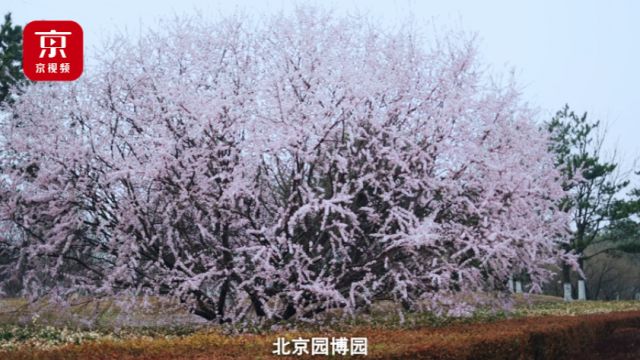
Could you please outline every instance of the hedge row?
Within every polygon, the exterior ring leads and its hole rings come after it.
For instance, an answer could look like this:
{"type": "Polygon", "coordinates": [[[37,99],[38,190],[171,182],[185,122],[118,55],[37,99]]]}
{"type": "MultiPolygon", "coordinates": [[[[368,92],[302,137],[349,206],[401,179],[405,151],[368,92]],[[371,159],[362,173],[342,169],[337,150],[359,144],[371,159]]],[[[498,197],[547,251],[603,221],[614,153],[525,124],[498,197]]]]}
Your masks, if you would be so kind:
{"type": "MultiPolygon", "coordinates": [[[[369,342],[369,359],[566,359],[579,358],[596,344],[618,328],[640,327],[640,311],[576,316],[552,316],[516,319],[480,324],[457,325],[443,328],[425,328],[413,330],[389,330],[369,328],[361,328],[349,333],[330,334],[292,333],[276,333],[261,335],[247,335],[229,336],[214,332],[194,334],[186,337],[166,338],[152,338],[146,337],[122,341],[98,341],[47,350],[22,349],[17,351],[0,353],[2,359],[185,359],[259,359],[284,358],[271,355],[276,337],[295,338],[299,336],[306,338],[317,336],[349,336],[367,337],[369,342]]],[[[315,356],[315,360],[326,356],[315,356]]]]}
{"type": "Polygon", "coordinates": [[[393,350],[378,354],[372,354],[371,359],[540,359],[570,359],[581,358],[592,350],[596,344],[609,336],[615,329],[632,327],[640,328],[640,311],[574,316],[555,316],[515,319],[486,324],[469,325],[440,330],[430,333],[419,333],[410,341],[406,341],[408,333],[393,335],[398,340],[393,350]]]}

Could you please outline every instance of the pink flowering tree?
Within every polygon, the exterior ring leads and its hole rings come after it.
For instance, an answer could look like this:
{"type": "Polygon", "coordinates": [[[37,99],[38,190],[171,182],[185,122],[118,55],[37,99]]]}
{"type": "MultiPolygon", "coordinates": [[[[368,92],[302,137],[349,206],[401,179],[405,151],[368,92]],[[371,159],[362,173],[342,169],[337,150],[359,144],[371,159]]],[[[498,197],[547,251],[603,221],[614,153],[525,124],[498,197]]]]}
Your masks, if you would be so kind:
{"type": "Polygon", "coordinates": [[[352,18],[340,18],[312,9],[301,9],[291,16],[275,16],[253,26],[233,19],[211,24],[201,21],[178,21],[133,43],[120,38],[81,81],[64,84],[37,83],[18,99],[2,127],[2,202],[0,210],[3,229],[17,235],[0,239],[4,248],[20,255],[4,272],[25,270],[25,292],[35,297],[51,293],[62,299],[77,293],[95,296],[144,295],[175,299],[205,319],[228,322],[315,318],[318,314],[337,307],[350,315],[379,299],[392,299],[408,310],[422,309],[462,313],[470,309],[457,293],[505,292],[508,276],[526,271],[534,292],[551,276],[551,268],[561,260],[572,261],[558,246],[566,241],[568,219],[555,205],[563,195],[545,134],[533,123],[534,114],[522,103],[512,83],[493,83],[478,64],[474,42],[455,33],[428,44],[409,31],[385,32],[352,18]]]}

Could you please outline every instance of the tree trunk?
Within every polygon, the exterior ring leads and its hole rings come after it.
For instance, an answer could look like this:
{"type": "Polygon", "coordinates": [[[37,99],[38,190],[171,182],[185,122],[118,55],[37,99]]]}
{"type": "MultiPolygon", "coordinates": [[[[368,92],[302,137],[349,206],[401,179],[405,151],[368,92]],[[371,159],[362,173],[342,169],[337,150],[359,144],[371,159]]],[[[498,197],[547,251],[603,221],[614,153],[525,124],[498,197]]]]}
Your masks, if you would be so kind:
{"type": "Polygon", "coordinates": [[[569,265],[567,264],[563,264],[562,267],[563,292],[564,300],[567,301],[572,301],[572,297],[571,274],[571,269],[569,265]]]}
{"type": "MultiPolygon", "coordinates": [[[[579,274],[580,278],[578,282],[578,300],[587,300],[586,278],[583,274],[579,274]]],[[[578,261],[580,268],[584,273],[584,260],[581,256],[578,260],[578,261]]]]}

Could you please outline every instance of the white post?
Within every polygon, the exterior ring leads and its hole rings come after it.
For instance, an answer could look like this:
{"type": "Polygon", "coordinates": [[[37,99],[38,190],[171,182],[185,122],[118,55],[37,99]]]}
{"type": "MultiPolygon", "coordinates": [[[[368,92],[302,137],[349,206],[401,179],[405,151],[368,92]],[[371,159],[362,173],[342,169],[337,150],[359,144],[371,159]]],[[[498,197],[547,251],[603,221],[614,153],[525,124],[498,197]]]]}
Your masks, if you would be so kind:
{"type": "Polygon", "coordinates": [[[510,276],[508,280],[508,287],[510,292],[514,292],[514,281],[512,277],[510,276]]]}
{"type": "Polygon", "coordinates": [[[564,283],[563,287],[564,293],[564,301],[572,301],[572,288],[571,283],[564,283]]]}
{"type": "Polygon", "coordinates": [[[516,293],[521,293],[523,292],[522,285],[521,281],[516,280],[515,283],[515,289],[516,293]]]}
{"type": "Polygon", "coordinates": [[[585,281],[583,280],[579,280],[578,283],[578,300],[586,300],[586,294],[585,281]]]}

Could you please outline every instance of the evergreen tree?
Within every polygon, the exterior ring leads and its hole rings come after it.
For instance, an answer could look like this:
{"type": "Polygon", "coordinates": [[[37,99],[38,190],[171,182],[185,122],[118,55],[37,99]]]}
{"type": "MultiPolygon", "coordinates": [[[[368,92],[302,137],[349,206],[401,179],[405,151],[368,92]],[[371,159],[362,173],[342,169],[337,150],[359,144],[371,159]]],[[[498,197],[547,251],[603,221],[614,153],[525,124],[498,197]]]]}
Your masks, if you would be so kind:
{"type": "MultiPolygon", "coordinates": [[[[22,70],[22,27],[12,25],[11,14],[7,12],[4,23],[0,27],[0,111],[3,104],[10,100],[9,94],[10,88],[14,85],[22,85],[27,83],[22,70]]],[[[7,232],[0,234],[0,267],[13,263],[17,254],[7,246],[8,242],[16,235],[12,233],[7,232]]],[[[20,279],[22,271],[15,271],[16,276],[8,277],[0,275],[0,282],[5,284],[4,291],[4,295],[15,296],[22,287],[20,279]]],[[[0,182],[0,202],[5,201],[3,194],[5,183],[0,182]]],[[[4,172],[2,167],[0,167],[0,177],[4,172]]]]}
{"type": "MultiPolygon", "coordinates": [[[[601,148],[603,138],[596,133],[600,125],[599,121],[591,122],[587,119],[587,113],[579,116],[565,105],[547,125],[552,141],[550,150],[556,154],[556,166],[562,172],[564,179],[563,188],[568,194],[561,202],[560,207],[571,215],[573,224],[571,241],[565,245],[567,251],[574,251],[578,256],[578,262],[582,268],[585,261],[601,252],[585,255],[585,249],[594,244],[605,241],[608,237],[601,236],[605,227],[612,223],[628,218],[629,214],[620,210],[622,202],[616,197],[630,183],[618,176],[618,165],[615,160],[607,161],[603,159],[601,148]]],[[[570,267],[566,264],[563,268],[563,280],[565,284],[570,283],[570,267]]]]}
{"type": "Polygon", "coordinates": [[[11,13],[6,13],[4,23],[0,28],[0,104],[8,100],[10,87],[16,84],[21,85],[26,81],[22,69],[22,27],[18,25],[12,25],[11,13]]]}
{"type": "MultiPolygon", "coordinates": [[[[640,210],[640,188],[635,188],[628,193],[628,198],[623,200],[619,200],[614,203],[611,212],[611,216],[613,220],[607,227],[605,231],[601,236],[602,240],[608,242],[609,246],[605,247],[596,254],[604,252],[613,253],[640,253],[640,224],[639,220],[640,210]]],[[[640,176],[640,171],[635,174],[640,176]]]]}

